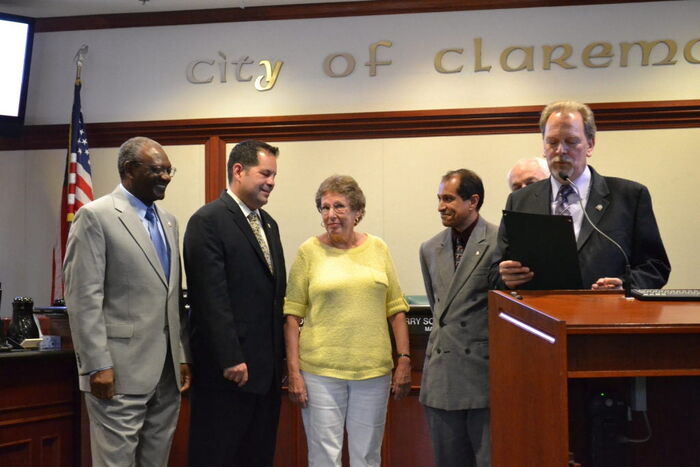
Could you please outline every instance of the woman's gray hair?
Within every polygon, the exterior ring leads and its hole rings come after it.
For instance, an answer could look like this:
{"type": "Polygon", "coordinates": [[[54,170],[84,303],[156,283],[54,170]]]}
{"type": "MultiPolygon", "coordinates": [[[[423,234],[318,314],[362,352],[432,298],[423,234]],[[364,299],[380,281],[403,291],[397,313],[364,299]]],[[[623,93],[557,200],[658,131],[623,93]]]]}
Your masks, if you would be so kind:
{"type": "Polygon", "coordinates": [[[352,210],[356,211],[359,215],[355,224],[357,224],[364,217],[366,201],[363,192],[354,178],[346,175],[332,175],[324,180],[320,185],[316,193],[315,199],[316,207],[320,212],[321,206],[321,200],[324,195],[331,193],[342,195],[346,197],[352,210]]]}

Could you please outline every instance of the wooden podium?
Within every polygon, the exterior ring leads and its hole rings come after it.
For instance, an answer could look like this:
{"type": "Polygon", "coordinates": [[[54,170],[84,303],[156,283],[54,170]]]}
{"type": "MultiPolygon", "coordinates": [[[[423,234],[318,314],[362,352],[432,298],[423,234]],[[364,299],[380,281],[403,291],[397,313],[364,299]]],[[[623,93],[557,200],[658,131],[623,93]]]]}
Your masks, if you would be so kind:
{"type": "Polygon", "coordinates": [[[589,458],[585,450],[585,403],[579,389],[582,381],[625,383],[625,378],[648,377],[648,410],[654,435],[649,442],[631,446],[633,465],[699,465],[700,419],[700,313],[700,302],[656,302],[627,299],[620,293],[584,291],[525,292],[515,293],[492,291],[489,296],[490,367],[493,465],[502,467],[521,466],[565,466],[569,464],[571,452],[578,463],[589,458]]]}

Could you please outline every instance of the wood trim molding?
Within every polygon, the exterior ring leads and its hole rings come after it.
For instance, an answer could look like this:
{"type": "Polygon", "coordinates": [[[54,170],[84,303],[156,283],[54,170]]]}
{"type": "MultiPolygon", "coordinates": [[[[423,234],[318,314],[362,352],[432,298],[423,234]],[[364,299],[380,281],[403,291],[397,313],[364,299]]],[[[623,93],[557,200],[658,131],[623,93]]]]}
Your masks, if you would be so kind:
{"type": "Polygon", "coordinates": [[[206,141],[205,146],[205,201],[208,202],[218,198],[221,192],[225,187],[225,181],[226,147],[226,142],[218,136],[213,136],[206,141]]]}
{"type": "MultiPolygon", "coordinates": [[[[167,145],[208,144],[212,154],[225,151],[222,147],[227,143],[253,138],[269,141],[300,141],[391,138],[497,134],[534,133],[539,132],[538,123],[539,113],[543,106],[532,106],[352,113],[206,119],[94,123],[86,125],[91,147],[117,147],[125,140],[136,135],[147,136],[167,145]]],[[[591,104],[599,130],[637,130],[700,127],[700,100],[687,100],[603,103],[591,104]]],[[[19,137],[0,137],[0,150],[61,149],[67,147],[68,124],[27,126],[19,137]]]]}
{"type": "Polygon", "coordinates": [[[655,0],[386,0],[378,1],[369,1],[308,4],[286,5],[263,7],[234,8],[164,12],[37,18],[35,32],[50,32],[134,27],[148,27],[173,25],[296,19],[381,15],[457,11],[501,9],[580,5],[649,2],[655,0]]]}

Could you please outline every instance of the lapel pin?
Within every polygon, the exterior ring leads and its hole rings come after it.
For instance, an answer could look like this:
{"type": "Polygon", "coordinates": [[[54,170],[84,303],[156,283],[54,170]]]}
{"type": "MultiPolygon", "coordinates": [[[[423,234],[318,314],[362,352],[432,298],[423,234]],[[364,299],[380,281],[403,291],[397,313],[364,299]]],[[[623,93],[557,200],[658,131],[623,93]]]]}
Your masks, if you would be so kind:
{"type": "Polygon", "coordinates": [[[478,249],[475,254],[476,256],[480,255],[480,251],[478,249]]]}
{"type": "Polygon", "coordinates": [[[603,207],[601,204],[597,204],[599,205],[596,205],[595,209],[598,211],[602,211],[603,207]]]}
{"type": "Polygon", "coordinates": [[[167,225],[168,227],[172,227],[172,223],[169,221],[168,220],[167,225]]]}
{"type": "Polygon", "coordinates": [[[269,223],[266,223],[266,225],[268,228],[272,228],[271,227],[269,223]]]}

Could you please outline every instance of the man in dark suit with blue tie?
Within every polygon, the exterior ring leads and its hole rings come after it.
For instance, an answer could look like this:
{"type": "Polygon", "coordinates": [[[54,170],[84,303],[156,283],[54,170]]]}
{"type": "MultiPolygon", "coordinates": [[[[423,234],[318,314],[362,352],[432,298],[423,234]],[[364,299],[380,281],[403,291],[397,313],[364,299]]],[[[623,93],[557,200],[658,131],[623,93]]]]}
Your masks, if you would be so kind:
{"type": "Polygon", "coordinates": [[[276,181],[278,149],[263,142],[249,140],[237,144],[231,151],[227,166],[229,187],[218,199],[203,206],[189,220],[184,239],[184,256],[191,310],[193,371],[199,381],[192,389],[189,453],[189,465],[194,467],[243,466],[270,466],[273,462],[280,406],[283,353],[283,320],[282,309],[286,283],[285,265],[277,224],[261,207],[266,204],[276,181]]]}
{"type": "MultiPolygon", "coordinates": [[[[578,256],[583,288],[614,289],[622,287],[628,264],[630,286],[634,288],[661,288],[667,283],[671,268],[656,222],[648,189],[639,183],[619,178],[602,176],[586,163],[592,155],[595,143],[596,126],[592,111],[584,104],[572,101],[550,103],[542,112],[540,122],[544,146],[544,154],[550,169],[551,177],[509,194],[505,210],[539,214],[563,214],[572,216],[578,251],[578,256]],[[594,230],[590,221],[619,244],[625,255],[608,239],[594,230]],[[583,207],[591,220],[584,219],[583,207]]],[[[508,260],[507,236],[502,222],[499,234],[499,246],[506,260],[494,265],[490,281],[496,285],[517,288],[529,283],[537,272],[517,261],[508,260]]]]}

